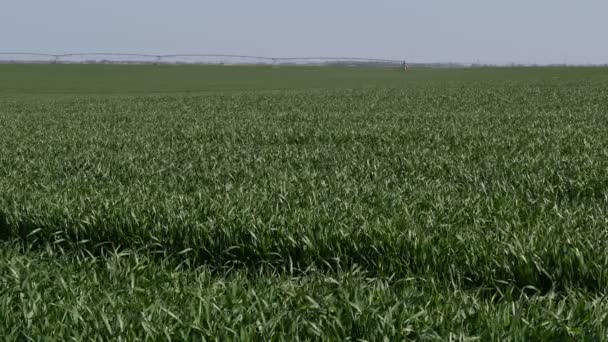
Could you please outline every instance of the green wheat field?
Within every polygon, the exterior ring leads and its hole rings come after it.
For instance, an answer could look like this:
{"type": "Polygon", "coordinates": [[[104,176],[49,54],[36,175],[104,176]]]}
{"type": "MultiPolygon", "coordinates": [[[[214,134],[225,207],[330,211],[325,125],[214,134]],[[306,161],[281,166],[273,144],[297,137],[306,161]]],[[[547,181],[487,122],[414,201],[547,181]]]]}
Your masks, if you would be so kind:
{"type": "Polygon", "coordinates": [[[608,68],[506,68],[399,70],[381,68],[73,65],[0,65],[0,335],[9,340],[284,340],[520,340],[608,340],[608,68]]]}

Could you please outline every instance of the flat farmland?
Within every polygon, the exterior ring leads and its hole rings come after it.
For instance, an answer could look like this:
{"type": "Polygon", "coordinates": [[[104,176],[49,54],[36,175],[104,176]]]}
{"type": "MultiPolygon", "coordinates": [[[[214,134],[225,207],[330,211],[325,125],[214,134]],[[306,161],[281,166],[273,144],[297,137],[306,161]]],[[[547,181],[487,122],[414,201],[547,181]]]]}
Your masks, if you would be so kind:
{"type": "Polygon", "coordinates": [[[44,336],[60,339],[185,339],[292,340],[296,339],[373,340],[435,340],[479,338],[483,340],[608,339],[608,68],[507,68],[394,70],[377,68],[75,65],[0,65],[0,334],[10,339],[44,336]]]}

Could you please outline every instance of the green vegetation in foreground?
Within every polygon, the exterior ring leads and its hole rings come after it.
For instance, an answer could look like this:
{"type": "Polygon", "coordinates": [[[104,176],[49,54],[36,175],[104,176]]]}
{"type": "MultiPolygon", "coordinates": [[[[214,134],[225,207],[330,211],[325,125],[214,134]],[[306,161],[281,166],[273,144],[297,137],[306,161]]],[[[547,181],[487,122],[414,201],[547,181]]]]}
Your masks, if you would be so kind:
{"type": "Polygon", "coordinates": [[[488,296],[483,289],[464,290],[443,286],[430,279],[407,278],[403,279],[371,278],[357,269],[331,274],[314,272],[299,276],[282,273],[271,273],[267,276],[254,275],[242,270],[217,274],[205,269],[182,269],[164,261],[153,261],[145,256],[117,253],[101,258],[86,256],[59,256],[49,252],[18,252],[10,246],[4,244],[0,254],[0,281],[3,285],[0,300],[0,329],[5,337],[29,335],[65,340],[81,340],[94,338],[131,341],[146,337],[181,340],[205,337],[221,340],[294,340],[319,338],[341,340],[348,336],[354,339],[377,339],[382,336],[395,340],[407,339],[424,340],[464,339],[474,335],[486,340],[526,340],[565,339],[576,336],[582,339],[599,339],[608,333],[605,320],[608,304],[598,293],[574,292],[539,294],[533,291],[523,294],[514,288],[488,296]]]}
{"type": "Polygon", "coordinates": [[[283,69],[48,65],[44,66],[3,66],[0,109],[0,235],[4,239],[0,261],[0,332],[9,338],[49,336],[58,339],[121,336],[125,339],[204,336],[221,339],[333,338],[338,339],[437,339],[478,337],[485,340],[608,339],[608,118],[608,68],[421,70],[407,74],[395,70],[294,68],[283,69]],[[37,71],[46,82],[27,83],[37,71]]]}

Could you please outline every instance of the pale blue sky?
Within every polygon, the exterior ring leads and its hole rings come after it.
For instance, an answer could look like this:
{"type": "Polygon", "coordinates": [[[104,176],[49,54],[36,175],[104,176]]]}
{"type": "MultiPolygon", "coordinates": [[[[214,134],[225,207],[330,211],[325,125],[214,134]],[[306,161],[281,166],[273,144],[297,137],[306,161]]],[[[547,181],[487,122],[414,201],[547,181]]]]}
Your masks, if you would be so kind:
{"type": "Polygon", "coordinates": [[[0,52],[20,51],[54,53],[85,52],[182,53],[213,53],[244,54],[285,57],[299,56],[369,57],[403,59],[410,61],[439,61],[504,63],[513,62],[536,63],[608,63],[608,0],[512,0],[508,1],[476,0],[430,0],[408,1],[386,0],[367,1],[355,0],[309,0],[305,1],[271,0],[198,0],[0,0],[0,52]]]}

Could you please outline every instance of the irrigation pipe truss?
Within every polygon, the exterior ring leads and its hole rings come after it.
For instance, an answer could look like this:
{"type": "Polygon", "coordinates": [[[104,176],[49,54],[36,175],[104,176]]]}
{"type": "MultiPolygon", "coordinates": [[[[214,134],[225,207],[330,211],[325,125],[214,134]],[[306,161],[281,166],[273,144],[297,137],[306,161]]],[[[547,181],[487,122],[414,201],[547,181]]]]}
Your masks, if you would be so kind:
{"type": "Polygon", "coordinates": [[[132,53],[77,53],[55,54],[40,53],[18,52],[0,52],[0,60],[3,57],[17,57],[21,59],[28,57],[38,57],[51,59],[58,62],[69,58],[88,57],[99,57],[103,56],[107,57],[124,58],[136,58],[151,59],[160,62],[167,59],[192,58],[224,58],[243,59],[261,61],[266,61],[272,63],[281,62],[304,61],[333,61],[356,62],[383,63],[398,64],[403,62],[403,60],[384,59],[372,58],[340,57],[274,57],[228,54],[169,54],[163,55],[132,53]]]}

